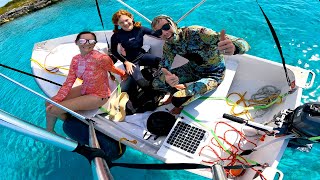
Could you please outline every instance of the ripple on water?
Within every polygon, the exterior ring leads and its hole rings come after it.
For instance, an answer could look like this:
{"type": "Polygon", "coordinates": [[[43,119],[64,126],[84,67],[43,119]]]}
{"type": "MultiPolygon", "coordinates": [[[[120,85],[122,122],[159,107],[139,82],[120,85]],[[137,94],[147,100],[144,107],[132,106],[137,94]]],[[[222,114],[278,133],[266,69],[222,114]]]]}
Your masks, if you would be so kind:
{"type": "Polygon", "coordinates": [[[320,59],[319,54],[314,54],[314,56],[313,54],[309,60],[312,61],[319,61],[320,59]]]}
{"type": "MultiPolygon", "coordinates": [[[[56,5],[18,19],[1,27],[0,40],[1,63],[30,72],[30,55],[34,43],[55,37],[76,33],[85,30],[101,30],[99,18],[93,14],[96,10],[93,1],[75,0],[71,1],[64,1],[56,5]]],[[[18,180],[22,179],[92,179],[89,165],[83,157],[71,152],[61,151],[61,163],[58,149],[41,142],[23,139],[21,135],[0,128],[1,139],[1,146],[0,150],[2,165],[0,173],[0,179],[18,180]]],[[[281,1],[270,0],[264,6],[268,15],[274,24],[280,41],[285,42],[281,44],[288,64],[295,65],[302,67],[308,62],[308,69],[320,74],[318,66],[319,56],[318,29],[314,28],[319,21],[319,10],[310,6],[314,1],[306,1],[296,0],[285,3],[281,1]],[[291,4],[286,8],[281,8],[287,4],[291,4]],[[272,8],[275,4],[278,8],[272,8]],[[312,18],[310,23],[308,17],[312,18]]],[[[251,45],[250,54],[269,59],[279,59],[277,49],[272,48],[274,44],[272,37],[261,13],[254,3],[249,3],[245,1],[238,1],[234,3],[221,0],[217,1],[208,1],[179,24],[182,25],[198,24],[210,27],[218,31],[223,28],[232,34],[245,38],[251,45]]],[[[35,97],[8,82],[1,81],[0,108],[37,125],[44,125],[44,115],[43,100],[35,97]]],[[[320,177],[318,170],[320,166],[318,160],[320,146],[305,154],[295,153],[285,155],[281,161],[279,167],[285,174],[285,179],[309,179],[313,177],[320,177]],[[294,171],[300,173],[291,173],[294,166],[294,171]],[[301,163],[307,167],[301,168],[301,163]],[[285,168],[280,167],[285,163],[285,168]]],[[[137,7],[147,17],[151,18],[160,13],[172,15],[177,19],[194,5],[191,1],[179,0],[173,2],[165,1],[150,3],[152,0],[145,0],[141,6],[142,1],[130,1],[131,7],[137,7]],[[190,6],[186,9],[180,9],[185,6],[187,1],[190,6]],[[168,9],[161,7],[170,7],[174,5],[180,5],[168,9]],[[144,7],[144,3],[150,5],[144,7]]],[[[154,171],[132,171],[128,169],[118,168],[119,171],[115,174],[116,179],[123,179],[124,175],[134,179],[192,179],[197,177],[191,175],[186,177],[175,172],[158,173],[154,171]]],[[[110,22],[112,11],[123,7],[113,2],[100,3],[106,28],[111,30],[114,26],[110,22]]],[[[159,162],[129,148],[121,161],[146,163],[159,162]]],[[[304,90],[302,98],[302,103],[320,101],[320,91],[315,88],[320,84],[315,82],[313,88],[304,90]]],[[[20,81],[29,86],[36,86],[34,81],[28,77],[19,75],[5,69],[0,69],[2,72],[10,73],[10,77],[20,81]]],[[[143,25],[149,26],[146,22],[142,21],[143,25]]],[[[139,16],[134,16],[140,20],[139,16]]]]}

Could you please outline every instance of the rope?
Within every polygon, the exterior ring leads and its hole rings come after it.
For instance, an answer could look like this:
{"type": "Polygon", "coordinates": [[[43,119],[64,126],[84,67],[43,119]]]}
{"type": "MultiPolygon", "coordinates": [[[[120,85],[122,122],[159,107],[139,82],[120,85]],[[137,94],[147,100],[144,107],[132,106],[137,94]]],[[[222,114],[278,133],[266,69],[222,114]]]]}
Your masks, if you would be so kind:
{"type": "Polygon", "coordinates": [[[59,75],[60,76],[66,76],[64,77],[68,76],[62,73],[56,73],[58,72],[60,68],[68,71],[70,69],[68,68],[63,68],[66,66],[57,66],[52,68],[54,69],[58,69],[58,71],[53,72],[49,70],[45,67],[45,64],[42,64],[40,63],[36,60],[32,58],[30,60],[35,63],[40,67],[46,71],[47,72],[51,74],[59,75]]]}
{"type": "MultiPolygon", "coordinates": [[[[224,125],[225,125],[231,128],[231,129],[226,131],[222,137],[219,136],[219,139],[223,140],[226,143],[231,147],[231,153],[229,157],[223,158],[221,158],[218,154],[213,148],[208,145],[205,146],[200,150],[199,155],[201,154],[203,149],[207,147],[216,155],[219,159],[215,161],[207,161],[201,160],[206,163],[213,164],[219,161],[225,161],[227,160],[231,162],[226,165],[228,166],[232,166],[236,164],[237,162],[243,165],[249,165],[245,159],[244,160],[243,158],[244,162],[241,161],[236,159],[236,155],[239,154],[239,150],[244,151],[240,146],[241,143],[246,142],[251,144],[255,147],[257,147],[257,145],[253,142],[246,138],[246,136],[241,132],[232,126],[224,122],[220,122],[222,121],[216,123],[214,130],[216,133],[219,124],[224,125]],[[238,142],[238,147],[227,141],[227,133],[229,132],[236,132],[240,137],[239,141],[238,142]]],[[[244,169],[239,169],[234,171],[232,170],[226,170],[226,174],[230,177],[236,177],[240,176],[244,174],[244,169]]],[[[219,143],[216,145],[213,140],[215,140],[213,137],[210,142],[211,142],[211,144],[223,150],[219,143]]]]}
{"type": "Polygon", "coordinates": [[[150,20],[146,17],[133,8],[129,6],[129,5],[125,3],[121,0],[117,0],[117,1],[125,6],[131,10],[144,19],[151,24],[153,22],[150,20]]]}
{"type": "MultiPolygon", "coordinates": [[[[63,67],[68,66],[70,65],[58,66],[54,67],[54,69],[58,69],[59,70],[54,72],[48,70],[45,66],[45,64],[43,65],[41,64],[36,60],[32,58],[30,60],[35,63],[47,72],[51,74],[53,74],[66,77],[68,75],[61,73],[56,73],[60,70],[59,69],[63,69],[69,71],[69,68],[65,68],[63,67]]],[[[77,78],[76,80],[77,80],[81,85],[83,81],[81,79],[77,78]]],[[[59,86],[63,86],[61,85],[59,84],[59,86]]],[[[53,84],[55,84],[54,82],[53,84]]]]}
{"type": "Polygon", "coordinates": [[[250,100],[248,101],[253,103],[249,104],[251,105],[265,105],[273,101],[280,95],[281,92],[282,91],[274,86],[268,85],[259,89],[256,93],[252,95],[250,100]]]}
{"type": "MultiPolygon", "coordinates": [[[[249,106],[264,105],[266,105],[276,100],[279,96],[281,92],[282,91],[274,86],[267,85],[259,89],[256,93],[251,96],[251,99],[248,100],[249,104],[249,106]]],[[[268,109],[258,109],[255,113],[255,117],[253,118],[258,118],[263,116],[264,115],[268,112],[268,109]]],[[[280,100],[275,102],[278,104],[282,103],[282,99],[281,98],[280,100]]]]}
{"type": "Polygon", "coordinates": [[[227,97],[213,97],[203,96],[198,99],[200,99],[207,100],[205,99],[216,100],[224,100],[231,105],[236,105],[238,107],[242,108],[244,110],[256,110],[268,108],[274,104],[278,102],[282,102],[282,99],[286,97],[288,94],[289,96],[289,92],[285,93],[281,95],[280,95],[275,99],[269,103],[264,105],[257,105],[245,107],[243,106],[239,106],[238,104],[227,97]]]}
{"type": "Polygon", "coordinates": [[[59,86],[63,86],[60,84],[52,81],[38,76],[25,72],[11,67],[1,64],[0,65],[1,66],[5,68],[13,70],[19,72],[23,74],[25,74],[29,76],[37,78],[48,82],[59,86]]]}
{"type": "Polygon", "coordinates": [[[207,0],[203,0],[195,6],[181,17],[181,18],[176,21],[177,24],[181,21],[188,15],[197,8],[205,2],[207,0]]]}
{"type": "Polygon", "coordinates": [[[126,138],[120,138],[119,143],[119,155],[121,155],[123,153],[121,143],[123,141],[127,141],[134,144],[137,144],[137,140],[129,140],[126,138]]]}
{"type": "Polygon", "coordinates": [[[254,120],[252,119],[256,118],[261,117],[268,111],[267,108],[255,108],[255,107],[262,106],[266,106],[270,107],[268,105],[274,102],[277,103],[281,103],[283,98],[277,99],[280,95],[281,91],[274,86],[268,85],[259,89],[256,93],[251,96],[251,99],[245,99],[246,92],[242,94],[235,92],[228,94],[227,97],[228,98],[233,95],[236,95],[240,97],[236,102],[228,102],[227,100],[227,104],[232,107],[229,113],[235,116],[246,115],[248,119],[254,120]],[[256,109],[255,116],[253,118],[249,112],[249,109],[250,111],[249,107],[254,107],[254,109],[256,109]],[[237,113],[235,110],[241,103],[243,104],[244,108],[242,106],[242,111],[237,113]],[[262,112],[259,114],[257,113],[262,112]]]}

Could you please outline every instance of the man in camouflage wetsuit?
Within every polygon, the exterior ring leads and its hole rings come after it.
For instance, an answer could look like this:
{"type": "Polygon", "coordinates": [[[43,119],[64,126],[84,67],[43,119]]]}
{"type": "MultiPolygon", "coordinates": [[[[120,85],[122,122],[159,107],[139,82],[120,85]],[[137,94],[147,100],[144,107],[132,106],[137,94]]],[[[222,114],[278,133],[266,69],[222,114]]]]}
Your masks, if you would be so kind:
{"type": "Polygon", "coordinates": [[[207,28],[199,26],[191,26],[182,28],[178,28],[170,16],[161,15],[154,18],[152,22],[152,28],[156,31],[158,36],[165,41],[163,48],[163,58],[160,62],[160,66],[162,69],[155,78],[152,83],[154,89],[169,92],[173,95],[172,100],[172,104],[176,107],[180,107],[186,105],[208,92],[216,89],[221,83],[224,77],[226,68],[225,66],[224,55],[229,55],[242,54],[248,51],[250,47],[248,43],[243,39],[228,35],[225,35],[224,30],[219,33],[207,28]],[[171,68],[175,55],[179,55],[189,60],[189,62],[179,67],[172,69],[171,68]]]}

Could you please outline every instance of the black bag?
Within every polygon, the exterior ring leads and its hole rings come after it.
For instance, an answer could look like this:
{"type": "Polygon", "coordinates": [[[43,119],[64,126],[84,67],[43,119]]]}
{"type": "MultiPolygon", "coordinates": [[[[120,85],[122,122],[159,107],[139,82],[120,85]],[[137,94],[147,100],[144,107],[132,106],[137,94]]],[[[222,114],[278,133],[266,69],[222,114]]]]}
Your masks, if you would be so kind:
{"type": "Polygon", "coordinates": [[[158,111],[153,113],[149,116],[149,117],[147,121],[147,128],[149,132],[157,136],[163,136],[168,135],[174,124],[175,124],[176,120],[175,116],[167,112],[163,111],[158,111]]]}
{"type": "Polygon", "coordinates": [[[163,92],[159,92],[154,90],[150,88],[151,89],[147,89],[141,90],[136,94],[131,94],[133,93],[131,92],[128,93],[132,93],[128,96],[130,97],[129,100],[126,105],[126,113],[127,115],[131,115],[137,113],[143,113],[147,111],[154,111],[158,106],[160,99],[162,99],[163,98],[165,94],[163,92]]]}

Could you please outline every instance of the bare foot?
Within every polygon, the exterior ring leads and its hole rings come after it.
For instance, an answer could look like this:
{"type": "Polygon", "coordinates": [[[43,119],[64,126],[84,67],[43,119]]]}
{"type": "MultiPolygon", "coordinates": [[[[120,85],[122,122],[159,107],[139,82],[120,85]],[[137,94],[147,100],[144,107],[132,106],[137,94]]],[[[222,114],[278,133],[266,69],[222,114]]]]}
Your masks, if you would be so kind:
{"type": "Polygon", "coordinates": [[[51,133],[56,134],[58,134],[53,130],[55,129],[49,129],[47,128],[46,130],[51,133]]]}

